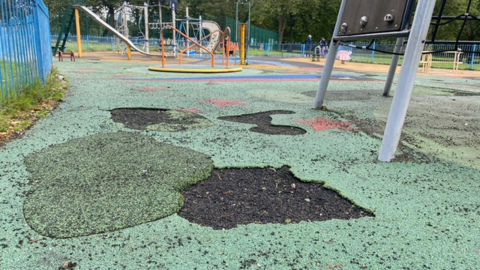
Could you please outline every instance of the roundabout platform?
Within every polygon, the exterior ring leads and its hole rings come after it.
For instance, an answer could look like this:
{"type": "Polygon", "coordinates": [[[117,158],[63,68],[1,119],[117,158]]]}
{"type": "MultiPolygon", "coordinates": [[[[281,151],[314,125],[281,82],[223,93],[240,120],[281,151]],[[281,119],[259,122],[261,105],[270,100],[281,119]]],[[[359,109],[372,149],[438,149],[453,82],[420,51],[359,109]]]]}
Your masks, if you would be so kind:
{"type": "Polygon", "coordinates": [[[148,67],[148,70],[160,72],[164,72],[185,73],[221,73],[238,72],[243,70],[243,67],[234,66],[226,68],[225,66],[211,67],[203,65],[170,65],[167,67],[163,67],[161,65],[148,67]]]}
{"type": "Polygon", "coordinates": [[[156,66],[152,66],[148,68],[151,71],[163,72],[184,73],[224,73],[239,72],[243,70],[243,67],[234,66],[226,68],[225,66],[212,67],[204,65],[192,65],[186,64],[188,65],[170,65],[167,67],[161,67],[160,65],[156,66]]]}

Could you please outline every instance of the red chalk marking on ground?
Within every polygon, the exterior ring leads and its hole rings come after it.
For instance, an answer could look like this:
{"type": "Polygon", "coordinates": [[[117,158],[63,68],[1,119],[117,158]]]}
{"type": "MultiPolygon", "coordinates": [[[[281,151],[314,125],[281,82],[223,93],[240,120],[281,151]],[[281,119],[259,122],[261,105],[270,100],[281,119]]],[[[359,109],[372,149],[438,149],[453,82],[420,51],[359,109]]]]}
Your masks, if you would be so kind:
{"type": "Polygon", "coordinates": [[[207,111],[204,111],[200,110],[197,108],[177,108],[178,111],[182,111],[194,113],[203,113],[207,111]]]}
{"type": "Polygon", "coordinates": [[[162,87],[156,87],[158,88],[152,87],[139,87],[141,88],[136,88],[132,90],[143,91],[149,92],[160,91],[168,91],[169,89],[170,88],[162,87]]]}
{"type": "Polygon", "coordinates": [[[206,101],[199,101],[199,103],[210,104],[214,105],[218,107],[224,107],[237,105],[239,106],[244,105],[248,105],[243,103],[242,104],[241,100],[225,100],[213,99],[209,99],[206,101]]]}
{"type": "Polygon", "coordinates": [[[315,132],[316,131],[332,129],[340,129],[352,131],[357,131],[356,129],[349,127],[354,123],[352,122],[346,122],[330,120],[325,118],[320,117],[316,117],[313,121],[309,120],[295,120],[295,122],[305,123],[303,124],[311,125],[315,132]]]}

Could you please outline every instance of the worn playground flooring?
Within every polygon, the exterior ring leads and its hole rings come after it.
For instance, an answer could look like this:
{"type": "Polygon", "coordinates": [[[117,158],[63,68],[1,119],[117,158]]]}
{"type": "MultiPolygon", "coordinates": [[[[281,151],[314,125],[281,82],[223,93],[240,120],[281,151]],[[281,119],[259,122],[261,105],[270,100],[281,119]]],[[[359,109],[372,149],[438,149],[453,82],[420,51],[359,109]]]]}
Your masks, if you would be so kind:
{"type": "Polygon", "coordinates": [[[480,262],[480,73],[461,71],[455,74],[445,69],[418,75],[396,160],[389,163],[378,162],[377,157],[391,100],[381,95],[388,67],[348,63],[336,65],[325,103],[327,111],[311,110],[323,63],[312,63],[307,59],[254,58],[242,72],[218,75],[159,73],[148,71],[148,66],[160,63],[139,57],[132,61],[87,54],[76,62],[53,62],[71,84],[68,96],[50,116],[40,121],[22,137],[6,144],[0,151],[0,269],[56,269],[70,260],[80,269],[478,269],[480,262]],[[347,208],[330,206],[335,199],[347,208]]]}

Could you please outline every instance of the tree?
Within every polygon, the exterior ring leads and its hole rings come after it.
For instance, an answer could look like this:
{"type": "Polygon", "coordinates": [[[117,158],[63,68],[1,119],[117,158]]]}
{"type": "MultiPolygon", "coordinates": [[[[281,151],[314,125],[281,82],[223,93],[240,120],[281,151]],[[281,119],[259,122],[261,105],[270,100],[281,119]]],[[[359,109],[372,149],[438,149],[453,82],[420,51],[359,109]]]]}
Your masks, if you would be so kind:
{"type": "MultiPolygon", "coordinates": [[[[480,40],[480,22],[477,20],[471,20],[466,22],[462,32],[460,32],[464,23],[463,21],[457,20],[440,26],[437,33],[436,40],[455,40],[458,38],[461,40],[480,40]]],[[[443,16],[454,16],[454,17],[465,14],[470,0],[462,0],[458,1],[447,1],[444,9],[443,16]]],[[[480,0],[473,0],[468,13],[473,16],[480,17],[480,0]]],[[[442,5],[442,1],[438,1],[435,6],[434,15],[438,15],[442,5]]],[[[430,27],[430,36],[432,36],[433,31],[433,27],[430,27]]],[[[431,23],[435,23],[438,21],[434,19],[431,23]]],[[[441,23],[445,23],[445,21],[441,21],[441,23]]]]}
{"type": "Polygon", "coordinates": [[[102,8],[106,8],[108,13],[107,18],[107,23],[111,26],[115,28],[115,9],[116,9],[123,5],[124,0],[90,0],[88,5],[92,6],[93,10],[101,10],[102,8]]]}

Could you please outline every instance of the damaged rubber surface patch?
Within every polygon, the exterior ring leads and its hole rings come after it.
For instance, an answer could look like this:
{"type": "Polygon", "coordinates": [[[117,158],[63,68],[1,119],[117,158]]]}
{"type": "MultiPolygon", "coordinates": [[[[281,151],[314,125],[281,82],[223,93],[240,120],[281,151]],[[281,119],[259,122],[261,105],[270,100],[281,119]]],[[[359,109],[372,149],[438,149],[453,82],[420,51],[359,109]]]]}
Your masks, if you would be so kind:
{"type": "Polygon", "coordinates": [[[25,161],[28,170],[31,174],[31,188],[24,205],[24,215],[27,222],[34,230],[42,235],[55,238],[65,238],[89,235],[118,230],[163,218],[179,211],[183,204],[182,196],[179,191],[208,177],[212,169],[212,162],[208,156],[188,149],[161,143],[150,137],[128,132],[116,132],[96,135],[73,140],[53,146],[28,156],[25,161]]]}
{"type": "Polygon", "coordinates": [[[174,132],[195,129],[200,129],[209,127],[214,125],[210,120],[198,114],[187,111],[162,109],[142,108],[119,108],[111,111],[111,117],[113,121],[121,124],[128,128],[140,130],[158,131],[167,132],[174,132]]]}
{"type": "Polygon", "coordinates": [[[294,126],[276,125],[271,124],[272,119],[271,115],[280,114],[292,114],[296,113],[292,111],[280,110],[276,110],[272,111],[269,111],[243,115],[219,117],[218,119],[227,121],[243,123],[257,125],[249,129],[250,131],[264,134],[277,135],[299,135],[307,133],[305,130],[294,126]]]}
{"type": "Polygon", "coordinates": [[[217,229],[229,229],[234,228],[238,225],[275,223],[282,224],[298,223],[302,221],[309,222],[336,219],[355,219],[365,217],[373,217],[374,215],[356,206],[336,192],[317,183],[308,183],[300,181],[290,171],[289,167],[284,166],[279,169],[269,168],[215,169],[209,178],[182,191],[185,198],[185,205],[178,214],[192,222],[217,229]]]}

